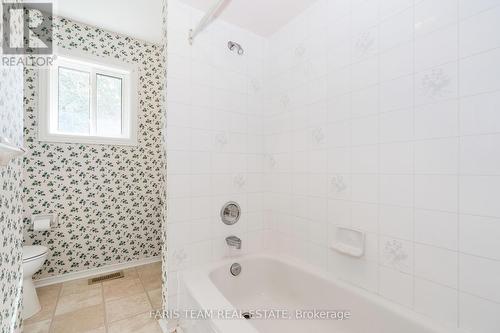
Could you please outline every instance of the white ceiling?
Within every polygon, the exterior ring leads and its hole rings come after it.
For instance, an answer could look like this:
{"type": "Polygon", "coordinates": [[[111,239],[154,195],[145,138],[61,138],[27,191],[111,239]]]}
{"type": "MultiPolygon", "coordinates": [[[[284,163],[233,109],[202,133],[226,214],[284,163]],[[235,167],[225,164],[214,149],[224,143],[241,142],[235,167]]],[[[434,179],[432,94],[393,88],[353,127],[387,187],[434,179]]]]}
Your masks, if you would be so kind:
{"type": "Polygon", "coordinates": [[[61,16],[90,25],[95,26],[132,37],[154,43],[161,43],[162,25],[162,10],[161,0],[54,0],[54,8],[55,14],[61,16]]]}
{"type": "MultiPolygon", "coordinates": [[[[278,30],[287,23],[316,1],[317,0],[226,0],[227,4],[219,18],[230,23],[265,37],[269,36],[278,30]]],[[[180,0],[184,3],[206,12],[217,0],[180,0]]]]}

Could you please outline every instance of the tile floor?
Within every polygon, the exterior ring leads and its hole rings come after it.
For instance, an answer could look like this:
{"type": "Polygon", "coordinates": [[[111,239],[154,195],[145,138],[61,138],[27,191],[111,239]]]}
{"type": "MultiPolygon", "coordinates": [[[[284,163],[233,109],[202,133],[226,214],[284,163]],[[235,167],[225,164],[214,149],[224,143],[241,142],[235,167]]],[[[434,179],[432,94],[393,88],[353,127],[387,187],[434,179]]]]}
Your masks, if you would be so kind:
{"type": "Polygon", "coordinates": [[[109,281],[93,285],[88,285],[88,279],[77,280],[49,286],[37,289],[42,309],[39,313],[24,322],[23,333],[136,333],[162,333],[156,321],[150,318],[150,310],[161,310],[161,262],[124,270],[125,278],[109,281]]]}

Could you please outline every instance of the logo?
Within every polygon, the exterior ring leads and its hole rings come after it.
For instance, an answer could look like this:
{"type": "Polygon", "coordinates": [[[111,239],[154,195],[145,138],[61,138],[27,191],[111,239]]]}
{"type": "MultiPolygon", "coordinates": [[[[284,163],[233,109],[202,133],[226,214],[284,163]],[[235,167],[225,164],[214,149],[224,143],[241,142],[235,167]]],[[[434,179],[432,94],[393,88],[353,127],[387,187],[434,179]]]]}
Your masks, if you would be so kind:
{"type": "Polygon", "coordinates": [[[23,54],[39,54],[48,55],[52,54],[52,13],[53,7],[52,3],[3,3],[3,39],[2,48],[4,54],[14,54],[18,55],[23,54]],[[16,22],[20,23],[20,29],[12,28],[16,26],[16,22]]]}
{"type": "Polygon", "coordinates": [[[48,2],[40,3],[29,3],[2,3],[2,8],[3,14],[2,29],[3,33],[2,38],[2,65],[11,66],[15,66],[21,64],[25,66],[46,66],[52,64],[53,44],[53,4],[48,2]]]}

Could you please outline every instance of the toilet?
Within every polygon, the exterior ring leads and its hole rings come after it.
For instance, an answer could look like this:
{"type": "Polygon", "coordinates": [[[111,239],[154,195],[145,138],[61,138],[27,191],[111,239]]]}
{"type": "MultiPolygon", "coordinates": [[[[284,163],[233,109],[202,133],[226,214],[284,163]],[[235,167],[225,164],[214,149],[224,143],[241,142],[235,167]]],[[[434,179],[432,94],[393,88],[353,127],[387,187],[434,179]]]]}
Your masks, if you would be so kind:
{"type": "Polygon", "coordinates": [[[41,308],[36,291],[32,278],[32,277],[42,266],[47,258],[48,248],[41,246],[23,246],[23,261],[22,265],[23,271],[23,311],[22,316],[24,320],[31,317],[41,310],[41,308]]]}

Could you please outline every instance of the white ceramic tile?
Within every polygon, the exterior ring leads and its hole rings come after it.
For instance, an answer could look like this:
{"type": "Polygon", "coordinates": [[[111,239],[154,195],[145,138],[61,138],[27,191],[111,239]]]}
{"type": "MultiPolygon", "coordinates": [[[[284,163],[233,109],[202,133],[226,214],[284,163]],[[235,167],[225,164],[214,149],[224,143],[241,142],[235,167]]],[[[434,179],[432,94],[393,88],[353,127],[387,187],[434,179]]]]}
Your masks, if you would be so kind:
{"type": "Polygon", "coordinates": [[[500,92],[483,94],[461,99],[460,104],[460,132],[462,135],[483,134],[500,132],[500,112],[497,111],[500,109],[500,92]]]}
{"type": "Polygon", "coordinates": [[[353,117],[367,116],[368,115],[377,114],[379,111],[378,105],[379,103],[379,89],[378,85],[367,88],[360,91],[353,92],[352,97],[351,113],[353,117]]]}
{"type": "Polygon", "coordinates": [[[414,125],[413,116],[413,110],[409,109],[410,110],[404,110],[385,113],[380,115],[380,143],[388,143],[411,140],[413,137],[413,129],[414,125]]]}
{"type": "Polygon", "coordinates": [[[401,143],[385,144],[380,145],[380,172],[386,174],[409,174],[413,173],[414,167],[414,150],[413,143],[405,142],[401,143]]]}
{"type": "Polygon", "coordinates": [[[379,35],[378,26],[375,25],[369,28],[361,30],[357,30],[354,27],[354,35],[351,41],[351,57],[353,64],[359,61],[367,58],[376,55],[379,49],[379,35]]]}
{"type": "Polygon", "coordinates": [[[378,205],[374,204],[357,203],[353,203],[351,207],[351,223],[354,228],[368,232],[376,232],[378,229],[378,216],[379,212],[378,205]]]}
{"type": "Polygon", "coordinates": [[[415,173],[420,174],[458,174],[459,138],[451,138],[449,139],[440,139],[415,142],[414,146],[415,152],[415,173]]]}
{"type": "Polygon", "coordinates": [[[500,49],[493,50],[460,60],[460,92],[461,96],[465,96],[494,91],[500,89],[500,49]]]}
{"type": "Polygon", "coordinates": [[[413,188],[413,176],[407,175],[382,175],[380,178],[380,199],[381,203],[391,205],[397,205],[402,206],[409,207],[413,205],[413,197],[414,193],[413,188]]]}
{"type": "Polygon", "coordinates": [[[351,56],[351,47],[350,42],[345,41],[341,43],[335,43],[329,47],[328,52],[328,62],[327,66],[329,71],[333,71],[338,70],[349,65],[352,61],[351,56]]]}
{"type": "Polygon", "coordinates": [[[341,121],[328,124],[327,137],[328,145],[331,147],[342,147],[350,145],[351,141],[351,133],[352,125],[351,121],[341,121]]]}
{"type": "Polygon", "coordinates": [[[497,313],[500,313],[500,304],[496,303],[464,293],[461,293],[459,297],[460,307],[460,326],[462,329],[477,333],[489,333],[497,331],[500,326],[500,318],[497,313]]]}
{"type": "Polygon", "coordinates": [[[352,200],[362,202],[373,203],[377,203],[379,199],[379,183],[378,176],[374,175],[353,175],[351,179],[352,179],[352,200]]]}
{"type": "Polygon", "coordinates": [[[380,55],[380,78],[381,82],[390,80],[413,73],[414,69],[414,43],[407,42],[388,50],[380,55]]]}
{"type": "Polygon", "coordinates": [[[380,245],[379,252],[381,266],[382,265],[392,269],[408,274],[413,274],[413,257],[414,259],[413,243],[409,241],[383,236],[380,239],[380,245]]]}
{"type": "Polygon", "coordinates": [[[495,302],[500,303],[500,279],[498,279],[500,272],[500,261],[487,259],[463,254],[461,254],[459,267],[460,271],[459,275],[460,281],[460,290],[495,302]]]}
{"type": "Polygon", "coordinates": [[[500,135],[495,135],[469,136],[462,137],[460,140],[460,169],[462,174],[483,175],[500,175],[500,157],[498,153],[500,144],[500,135]]]}
{"type": "Polygon", "coordinates": [[[380,106],[381,112],[394,111],[394,110],[405,109],[409,108],[413,106],[414,82],[414,79],[412,75],[410,75],[382,83],[380,87],[380,106]]]}
{"type": "Polygon", "coordinates": [[[353,147],[351,151],[351,173],[378,173],[379,169],[379,149],[378,145],[369,145],[363,146],[353,147]]]}
{"type": "Polygon", "coordinates": [[[420,313],[442,323],[446,323],[451,327],[457,326],[458,318],[458,290],[453,289],[421,279],[417,278],[415,280],[415,310],[420,313]]]}
{"type": "Polygon", "coordinates": [[[450,100],[429,104],[415,108],[415,139],[426,139],[457,136],[459,129],[458,104],[457,100],[450,100]]]}
{"type": "Polygon", "coordinates": [[[352,120],[352,145],[359,145],[374,144],[378,143],[379,139],[379,133],[378,131],[379,125],[377,116],[371,116],[367,117],[352,120]]]}
{"type": "Polygon", "coordinates": [[[412,276],[398,271],[383,267],[380,267],[380,287],[379,291],[382,296],[390,300],[407,307],[412,307],[413,301],[413,278],[412,276]]]}
{"type": "Polygon", "coordinates": [[[500,24],[498,18],[500,14],[500,6],[493,9],[485,11],[479,14],[466,19],[460,22],[460,56],[465,57],[488,50],[495,48],[500,46],[500,38],[496,32],[500,29],[500,24]]]}
{"type": "Polygon", "coordinates": [[[456,212],[458,209],[458,181],[456,176],[438,175],[417,175],[415,178],[415,206],[418,208],[433,210],[440,210],[450,212],[456,212]]]}
{"type": "Polygon", "coordinates": [[[431,68],[418,73],[415,78],[415,101],[416,105],[423,105],[455,98],[458,96],[458,66],[456,62],[452,62],[441,66],[431,68]]]}
{"type": "Polygon", "coordinates": [[[374,1],[367,1],[357,2],[353,1],[351,6],[352,14],[352,25],[354,31],[361,30],[373,26],[377,24],[379,19],[379,9],[378,2],[374,1]]]}
{"type": "Polygon", "coordinates": [[[362,89],[373,85],[379,82],[379,64],[378,57],[372,57],[355,64],[351,68],[351,75],[352,89],[355,90],[362,89]]]}
{"type": "Polygon", "coordinates": [[[500,219],[467,215],[460,215],[460,251],[463,253],[470,254],[493,259],[500,260],[500,244],[497,239],[500,239],[500,219]]]}
{"type": "Polygon", "coordinates": [[[344,95],[332,96],[329,95],[327,106],[328,110],[327,118],[328,122],[332,122],[345,120],[349,118],[351,114],[351,94],[342,94],[344,95]]]}
{"type": "Polygon", "coordinates": [[[393,15],[399,13],[412,6],[413,6],[414,2],[413,0],[383,0],[385,1],[380,1],[380,17],[383,19],[393,15]]]}
{"type": "Polygon", "coordinates": [[[331,96],[341,95],[350,92],[352,84],[351,81],[351,67],[346,67],[337,70],[331,71],[328,76],[328,95],[331,96]]]}
{"type": "Polygon", "coordinates": [[[446,248],[452,250],[458,250],[458,214],[430,210],[416,209],[415,211],[415,241],[417,242],[434,246],[446,248]]]}
{"type": "Polygon", "coordinates": [[[452,24],[452,25],[417,38],[415,42],[415,70],[417,72],[454,61],[456,61],[458,57],[458,24],[452,24]]]}
{"type": "Polygon", "coordinates": [[[396,46],[404,42],[410,41],[413,37],[414,30],[413,17],[413,8],[410,8],[396,15],[390,17],[381,22],[380,27],[380,50],[386,50],[396,46]]]}
{"type": "Polygon", "coordinates": [[[453,288],[458,287],[458,253],[456,252],[425,245],[415,244],[415,275],[422,278],[453,288]]]}
{"type": "Polygon", "coordinates": [[[404,207],[381,205],[380,208],[380,215],[379,220],[380,228],[380,232],[385,235],[393,237],[402,239],[409,240],[413,239],[413,209],[404,207]]]}
{"type": "Polygon", "coordinates": [[[328,150],[328,172],[331,173],[338,173],[338,174],[350,172],[351,168],[351,153],[350,149],[346,147],[347,148],[332,148],[328,150]]]}
{"type": "Polygon", "coordinates": [[[346,226],[350,226],[351,222],[351,203],[346,201],[338,200],[328,200],[328,222],[332,225],[346,226]]]}
{"type": "Polygon", "coordinates": [[[500,177],[496,176],[460,176],[460,212],[463,214],[467,214],[485,216],[500,217],[500,206],[497,199],[500,195],[500,177]]]}
{"type": "Polygon", "coordinates": [[[329,269],[332,273],[334,269],[336,270],[335,275],[340,278],[362,288],[375,292],[378,286],[378,264],[367,261],[356,261],[334,252],[329,252],[329,269]]]}
{"type": "Polygon", "coordinates": [[[327,4],[328,16],[329,20],[347,15],[350,12],[351,8],[351,1],[349,0],[336,0],[332,1],[328,1],[327,4]]]}
{"type": "Polygon", "coordinates": [[[500,2],[497,0],[479,0],[473,1],[463,0],[459,0],[460,13],[460,17],[465,18],[477,14],[481,12],[495,7],[500,5],[500,2]]]}
{"type": "Polygon", "coordinates": [[[458,2],[455,0],[442,0],[438,2],[430,0],[424,0],[417,3],[415,7],[415,27],[416,35],[419,36],[426,34],[448,25],[458,20],[458,2]]]}

